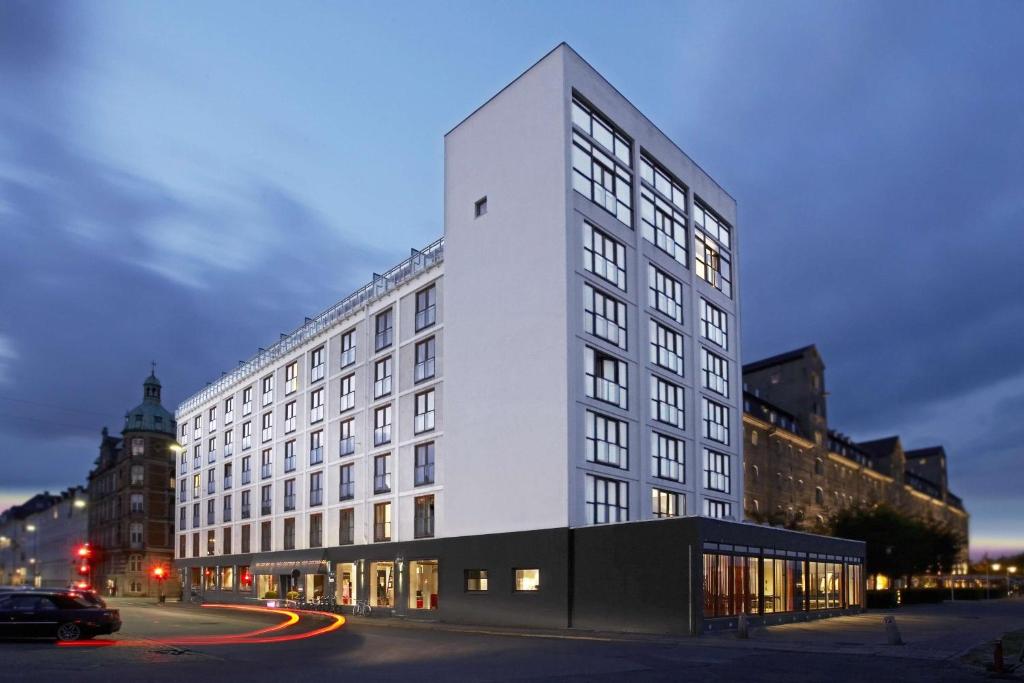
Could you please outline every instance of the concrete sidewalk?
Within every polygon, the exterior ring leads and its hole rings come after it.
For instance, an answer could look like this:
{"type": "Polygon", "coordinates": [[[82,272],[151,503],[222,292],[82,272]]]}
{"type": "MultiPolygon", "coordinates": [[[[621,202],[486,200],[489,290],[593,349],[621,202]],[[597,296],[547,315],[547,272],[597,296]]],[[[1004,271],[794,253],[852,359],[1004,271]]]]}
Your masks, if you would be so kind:
{"type": "Polygon", "coordinates": [[[1004,599],[1003,600],[950,602],[934,605],[919,605],[890,610],[873,610],[862,614],[817,621],[753,628],[747,641],[738,639],[733,631],[704,635],[701,642],[710,646],[737,647],[800,652],[837,653],[934,660],[944,660],[957,658],[979,644],[996,640],[1008,631],[1024,628],[1024,599],[1004,599]],[[888,645],[883,618],[893,616],[905,645],[888,645]]]}

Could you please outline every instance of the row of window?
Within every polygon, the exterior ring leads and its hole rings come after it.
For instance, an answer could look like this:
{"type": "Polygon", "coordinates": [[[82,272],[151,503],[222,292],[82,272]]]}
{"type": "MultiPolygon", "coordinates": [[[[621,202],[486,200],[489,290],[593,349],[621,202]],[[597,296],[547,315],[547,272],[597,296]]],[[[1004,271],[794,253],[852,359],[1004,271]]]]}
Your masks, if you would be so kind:
{"type": "MultiPolygon", "coordinates": [[[[435,443],[429,442],[416,445],[414,449],[413,474],[414,487],[435,484],[435,443]]],[[[373,494],[392,492],[392,454],[386,453],[375,456],[373,460],[373,494]]],[[[339,466],[339,478],[338,501],[353,500],[357,494],[353,462],[339,466]]],[[[324,503],[324,472],[320,470],[308,474],[309,484],[307,506],[314,507],[324,503]]],[[[283,511],[296,510],[295,477],[283,481],[283,511]]],[[[273,514],[272,484],[265,484],[260,489],[260,515],[273,514]]],[[[240,520],[252,517],[251,490],[247,489],[240,493],[240,520]]],[[[233,496],[230,494],[223,496],[221,522],[231,521],[233,516],[233,496]]],[[[215,524],[216,498],[208,498],[206,509],[206,524],[215,524]]],[[[192,504],[192,528],[200,527],[200,502],[192,504]]],[[[215,469],[207,471],[207,493],[215,493],[215,469]]],[[[179,507],[179,529],[186,529],[186,505],[179,507]]],[[[193,498],[199,498],[200,475],[193,475],[193,498]]],[[[226,467],[224,471],[224,490],[231,489],[231,469],[226,467]]],[[[182,479],[179,503],[186,500],[186,479],[182,479]]]]}
{"type": "MultiPolygon", "coordinates": [[[[413,434],[418,435],[435,429],[435,389],[418,392],[414,397],[413,434]]],[[[375,448],[392,442],[393,405],[387,404],[373,409],[373,444],[375,448]]],[[[340,421],[339,456],[352,455],[355,451],[355,417],[340,421]]],[[[311,466],[324,461],[324,429],[319,429],[309,434],[309,462],[311,466]]],[[[295,469],[296,440],[292,439],[283,443],[285,472],[295,469]]],[[[286,404],[284,411],[286,435],[295,431],[294,404],[286,404]]],[[[241,428],[243,452],[252,447],[252,431],[251,422],[245,422],[241,428]]],[[[234,430],[228,430],[223,433],[225,458],[234,455],[234,430]]],[[[264,443],[273,440],[273,425],[272,412],[263,416],[264,443]]],[[[216,437],[211,437],[207,444],[206,464],[211,464],[217,460],[216,437]]],[[[262,449],[263,478],[271,477],[271,449],[262,449]]],[[[192,468],[197,471],[203,467],[202,449],[198,444],[193,447],[192,468]]],[[[242,461],[242,484],[250,483],[250,456],[243,456],[242,461]]],[[[179,459],[179,474],[186,474],[188,470],[188,453],[182,450],[179,459]]],[[[311,408],[311,417],[318,416],[313,424],[323,419],[323,403],[315,403],[311,408]]],[[[182,482],[181,500],[185,500],[186,486],[182,482]]],[[[230,472],[231,464],[225,462],[225,475],[230,472]]],[[[343,380],[342,391],[347,391],[343,380]]]]}
{"type": "MultiPolygon", "coordinates": [[[[244,553],[253,553],[250,523],[238,526],[239,548],[234,547],[234,531],[232,527],[224,527],[221,532],[221,546],[218,553],[216,529],[208,530],[206,536],[206,555],[244,553]]],[[[296,517],[288,517],[280,520],[280,546],[275,548],[273,542],[273,520],[260,522],[259,552],[296,549],[296,517]]],[[[430,538],[435,536],[435,500],[433,495],[424,495],[414,498],[413,529],[415,538],[430,538]]],[[[381,502],[373,505],[373,542],[390,542],[392,538],[392,502],[381,502]]],[[[350,545],[354,543],[355,508],[344,508],[339,511],[339,545],[350,545]]],[[[315,513],[308,516],[308,548],[324,547],[324,513],[315,513]]],[[[192,557],[200,557],[200,534],[192,532],[192,557]]],[[[180,534],[179,539],[178,558],[188,557],[186,553],[187,534],[180,534]]]]}
{"type": "MultiPolygon", "coordinates": [[[[575,190],[606,210],[627,226],[633,228],[633,203],[632,144],[612,123],[575,97],[572,104],[572,185],[575,190]]],[[[640,223],[643,237],[684,266],[688,268],[687,237],[687,188],[644,151],[640,157],[640,223]]],[[[732,296],[731,250],[731,227],[695,196],[693,206],[695,256],[694,263],[696,274],[727,296],[732,296]]]]}
{"type": "MultiPolygon", "coordinates": [[[[596,525],[629,521],[629,482],[612,478],[587,474],[585,480],[585,501],[586,523],[596,525]]],[[[685,512],[685,494],[661,488],[653,487],[651,491],[652,514],[654,518],[678,517],[685,512]]],[[[705,498],[704,516],[720,518],[732,518],[732,504],[728,502],[705,498]]],[[[711,481],[710,476],[718,475],[705,469],[705,482],[711,481]]],[[[728,455],[714,454],[725,457],[726,477],[728,477],[728,455]]],[[[711,465],[716,466],[721,463],[711,460],[711,465]]]]}
{"type": "MultiPolygon", "coordinates": [[[[415,294],[415,331],[420,332],[436,323],[436,285],[430,285],[415,294]]],[[[375,353],[392,346],[393,341],[394,312],[393,306],[377,314],[374,320],[374,343],[375,353]]],[[[433,375],[434,341],[432,337],[428,343],[422,342],[416,346],[417,365],[416,374],[424,373],[428,364],[431,368],[429,375],[417,376],[417,381],[433,375]]],[[[309,353],[310,384],[321,381],[325,377],[326,346],[320,346],[309,353]]],[[[349,330],[341,335],[341,348],[340,367],[346,367],[355,363],[355,330],[349,330]]],[[[298,361],[294,361],[285,366],[285,394],[289,395],[298,389],[298,361]]],[[[262,408],[271,405],[274,399],[274,375],[268,375],[260,380],[262,408]]],[[[242,389],[242,417],[252,414],[253,386],[242,389]]],[[[223,404],[224,426],[234,421],[234,397],[226,397],[223,404]]],[[[207,411],[207,430],[212,433],[217,427],[217,406],[212,406],[207,411]]],[[[196,415],[192,422],[192,437],[198,440],[202,435],[202,415],[196,415]]],[[[187,421],[183,421],[180,428],[180,440],[183,445],[187,445],[189,432],[187,421]]],[[[323,406],[323,397],[321,393],[319,405],[323,406]]]]}

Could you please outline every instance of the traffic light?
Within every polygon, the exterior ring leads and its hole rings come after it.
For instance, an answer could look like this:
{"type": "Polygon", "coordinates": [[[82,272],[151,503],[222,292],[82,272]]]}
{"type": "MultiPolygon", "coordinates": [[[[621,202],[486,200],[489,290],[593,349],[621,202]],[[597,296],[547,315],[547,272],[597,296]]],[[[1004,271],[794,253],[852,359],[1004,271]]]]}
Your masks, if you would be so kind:
{"type": "Polygon", "coordinates": [[[77,548],[76,553],[77,557],[83,560],[89,559],[92,555],[92,551],[89,544],[85,543],[77,548]]]}
{"type": "Polygon", "coordinates": [[[83,576],[87,576],[89,574],[90,568],[87,563],[83,563],[78,566],[78,574],[83,576]]]}
{"type": "Polygon", "coordinates": [[[166,579],[166,572],[163,566],[157,566],[153,568],[152,573],[153,578],[159,581],[166,579]]]}

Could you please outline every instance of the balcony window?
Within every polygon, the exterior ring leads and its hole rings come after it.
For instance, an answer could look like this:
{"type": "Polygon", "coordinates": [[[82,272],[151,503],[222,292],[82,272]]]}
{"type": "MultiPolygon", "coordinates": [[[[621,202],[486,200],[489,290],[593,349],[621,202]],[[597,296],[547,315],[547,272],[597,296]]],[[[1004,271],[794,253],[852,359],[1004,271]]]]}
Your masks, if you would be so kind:
{"type": "Polygon", "coordinates": [[[392,359],[390,356],[376,362],[374,366],[374,399],[380,398],[391,393],[392,389],[392,359]]]}
{"type": "Polygon", "coordinates": [[[435,426],[434,389],[416,394],[415,399],[414,428],[414,433],[418,434],[433,430],[435,426]]]}
{"type": "Polygon", "coordinates": [[[656,477],[685,484],[685,446],[684,441],[654,432],[651,436],[652,474],[656,477]]]}
{"type": "Polygon", "coordinates": [[[339,469],[339,500],[343,501],[353,499],[355,495],[354,467],[352,464],[342,465],[339,469]]]}
{"type": "Polygon", "coordinates": [[[624,246],[595,227],[588,222],[584,222],[584,268],[595,275],[616,286],[622,291],[626,291],[626,252],[624,246]]]}
{"type": "Polygon", "coordinates": [[[284,444],[284,462],[283,464],[285,472],[289,472],[294,471],[296,467],[295,450],[295,440],[290,440],[284,444]]]}
{"type": "Polygon", "coordinates": [[[326,353],[324,347],[320,347],[311,352],[310,363],[310,382],[315,382],[323,379],[325,370],[325,357],[326,353]]]}
{"type": "Polygon", "coordinates": [[[243,417],[251,414],[252,410],[252,401],[253,387],[248,387],[242,390],[242,413],[243,417]]]}
{"type": "Polygon", "coordinates": [[[390,308],[378,314],[375,318],[375,350],[379,351],[390,346],[393,341],[393,309],[390,308]]]}
{"type": "Polygon", "coordinates": [[[586,457],[588,461],[624,469],[628,469],[628,423],[617,419],[588,410],[585,416],[586,457]]]}
{"type": "Polygon", "coordinates": [[[649,265],[648,270],[649,278],[648,305],[664,314],[676,322],[682,324],[684,320],[682,295],[682,286],[677,280],[656,267],[649,265]]]}
{"type": "Polygon", "coordinates": [[[355,452],[355,442],[353,432],[354,424],[354,420],[350,419],[340,423],[340,441],[339,454],[342,456],[350,455],[355,452]]]}
{"type": "Polygon", "coordinates": [[[434,495],[425,495],[414,498],[414,538],[429,538],[434,536],[434,495]]]}
{"type": "Polygon", "coordinates": [[[323,500],[323,472],[316,472],[311,474],[310,473],[309,506],[318,506],[322,504],[323,500]]]}
{"type": "Polygon", "coordinates": [[[432,285],[416,293],[415,329],[417,332],[436,323],[436,287],[432,285]]]}
{"type": "Polygon", "coordinates": [[[374,504],[374,542],[389,542],[391,539],[391,503],[388,502],[374,504]]]}
{"type": "Polygon", "coordinates": [[[262,399],[261,404],[264,408],[273,402],[273,374],[262,379],[261,383],[262,393],[262,399]]]}
{"type": "Polygon", "coordinates": [[[684,398],[683,388],[652,375],[650,384],[651,388],[651,410],[652,418],[660,422],[674,426],[680,429],[685,429],[684,398]]]}
{"type": "Polygon", "coordinates": [[[374,414],[374,445],[379,446],[390,442],[392,437],[391,432],[392,409],[390,405],[375,409],[374,414]]]}
{"type": "Polygon", "coordinates": [[[435,482],[435,447],[433,442],[420,444],[415,447],[415,456],[414,484],[418,486],[432,484],[435,482]]]}
{"type": "Polygon", "coordinates": [[[310,465],[315,465],[323,462],[323,431],[319,430],[310,434],[310,465]]]}
{"type": "Polygon", "coordinates": [[[377,494],[390,492],[391,488],[390,455],[385,454],[374,457],[374,493],[377,494]]]}
{"type": "Polygon", "coordinates": [[[584,306],[584,328],[587,333],[595,336],[623,349],[627,348],[627,331],[626,308],[625,304],[584,282],[583,290],[584,306]]]}
{"type": "Polygon", "coordinates": [[[415,349],[415,358],[414,381],[419,382],[431,378],[435,376],[435,370],[436,342],[434,337],[429,338],[416,344],[415,349]]]}
{"type": "Polygon", "coordinates": [[[289,434],[295,431],[296,427],[296,415],[297,409],[296,402],[292,401],[285,405],[284,433],[289,434]]]}
{"type": "Polygon", "coordinates": [[[355,403],[355,374],[351,374],[341,379],[340,384],[340,395],[339,412],[343,412],[354,407],[355,403]]]}
{"type": "Polygon", "coordinates": [[[283,507],[284,511],[291,511],[295,509],[296,502],[295,487],[295,479],[289,479],[284,481],[283,507]]]}
{"type": "Polygon", "coordinates": [[[586,346],[585,353],[585,387],[586,395],[592,398],[615,405],[623,409],[627,409],[627,368],[626,363],[610,355],[586,346]]]}
{"type": "Polygon", "coordinates": [[[312,424],[323,420],[324,416],[324,402],[325,390],[321,387],[310,394],[309,422],[312,424]]]}
{"type": "Polygon", "coordinates": [[[342,335],[341,342],[340,367],[343,368],[355,363],[356,357],[355,334],[353,329],[342,335]]]}

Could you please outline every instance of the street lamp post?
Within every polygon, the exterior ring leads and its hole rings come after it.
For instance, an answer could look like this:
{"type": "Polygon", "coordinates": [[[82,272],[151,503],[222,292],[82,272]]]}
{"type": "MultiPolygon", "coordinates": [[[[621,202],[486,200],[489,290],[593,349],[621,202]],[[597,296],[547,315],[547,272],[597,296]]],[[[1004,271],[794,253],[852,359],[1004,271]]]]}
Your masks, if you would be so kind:
{"type": "Polygon", "coordinates": [[[32,534],[33,538],[33,557],[31,558],[32,570],[32,583],[33,587],[37,587],[38,573],[38,537],[36,525],[29,523],[31,524],[26,525],[26,531],[32,534]]]}
{"type": "Polygon", "coordinates": [[[1015,574],[1018,568],[1015,566],[1007,566],[1006,570],[1007,586],[1007,596],[1009,596],[1011,584],[1010,585],[1011,578],[1011,574],[1015,574]]]}
{"type": "Polygon", "coordinates": [[[989,563],[986,572],[986,599],[991,599],[991,577],[990,575],[992,571],[998,572],[1002,566],[1000,563],[989,563]]]}

